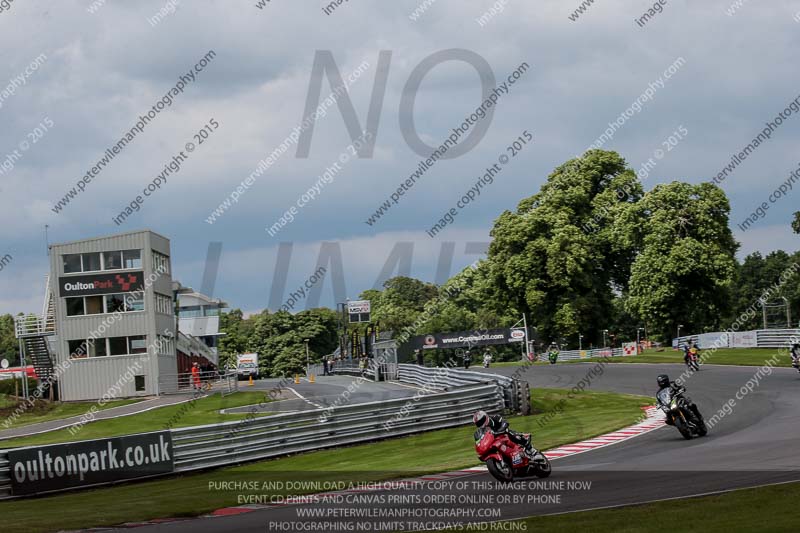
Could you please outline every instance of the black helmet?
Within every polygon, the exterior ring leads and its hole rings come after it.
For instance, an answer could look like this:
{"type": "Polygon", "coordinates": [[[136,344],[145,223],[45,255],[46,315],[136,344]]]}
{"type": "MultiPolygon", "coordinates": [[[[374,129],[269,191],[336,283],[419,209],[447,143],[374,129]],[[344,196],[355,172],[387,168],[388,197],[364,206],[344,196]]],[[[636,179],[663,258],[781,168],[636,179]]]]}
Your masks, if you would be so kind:
{"type": "Polygon", "coordinates": [[[669,386],[670,382],[669,376],[665,374],[658,375],[657,382],[657,383],[659,387],[664,388],[668,386],[669,386]]]}
{"type": "Polygon", "coordinates": [[[473,416],[473,422],[478,428],[482,428],[487,426],[489,422],[489,417],[487,413],[482,410],[478,410],[480,411],[475,412],[473,416]]]}

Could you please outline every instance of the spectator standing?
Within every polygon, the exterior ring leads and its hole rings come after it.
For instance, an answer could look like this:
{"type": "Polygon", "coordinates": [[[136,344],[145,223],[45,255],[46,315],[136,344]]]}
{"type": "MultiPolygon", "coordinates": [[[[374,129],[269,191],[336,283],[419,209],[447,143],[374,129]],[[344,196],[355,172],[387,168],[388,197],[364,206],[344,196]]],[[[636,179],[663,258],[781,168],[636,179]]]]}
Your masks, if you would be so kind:
{"type": "Polygon", "coordinates": [[[192,385],[195,390],[200,390],[202,387],[200,377],[200,370],[198,362],[194,362],[191,371],[192,385]]]}

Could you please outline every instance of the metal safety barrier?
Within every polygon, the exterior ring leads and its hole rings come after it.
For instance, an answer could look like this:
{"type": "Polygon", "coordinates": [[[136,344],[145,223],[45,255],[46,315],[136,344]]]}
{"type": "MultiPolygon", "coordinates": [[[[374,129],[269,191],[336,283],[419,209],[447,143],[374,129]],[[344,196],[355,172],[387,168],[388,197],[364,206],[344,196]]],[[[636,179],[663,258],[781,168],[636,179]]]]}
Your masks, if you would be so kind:
{"type": "Polygon", "coordinates": [[[800,329],[788,328],[790,329],[764,329],[745,331],[739,331],[715,332],[682,336],[672,339],[673,347],[681,347],[689,342],[698,344],[701,350],[716,348],[789,348],[792,344],[800,342],[800,329]]]}
{"type": "Polygon", "coordinates": [[[297,453],[406,435],[467,424],[475,410],[482,409],[492,413],[502,412],[504,405],[502,393],[496,384],[468,386],[451,391],[415,397],[341,406],[334,408],[280,414],[198,427],[173,429],[172,434],[176,471],[186,471],[221,466],[297,453]]]}
{"type": "MultiPolygon", "coordinates": [[[[442,392],[415,395],[411,397],[280,414],[201,426],[171,429],[173,473],[211,468],[346,445],[355,444],[470,424],[473,412],[480,409],[492,413],[501,413],[505,407],[504,391],[498,383],[491,380],[484,383],[463,386],[442,392]]],[[[0,449],[0,499],[13,497],[8,451],[0,449]]],[[[112,484],[119,480],[110,480],[100,484],[112,484]]]]}
{"type": "Polygon", "coordinates": [[[505,408],[515,412],[521,412],[525,411],[523,404],[520,400],[520,382],[510,377],[489,373],[469,371],[450,367],[427,367],[411,364],[398,364],[398,381],[414,384],[423,387],[439,390],[444,390],[482,383],[496,383],[502,390],[505,408]]]}

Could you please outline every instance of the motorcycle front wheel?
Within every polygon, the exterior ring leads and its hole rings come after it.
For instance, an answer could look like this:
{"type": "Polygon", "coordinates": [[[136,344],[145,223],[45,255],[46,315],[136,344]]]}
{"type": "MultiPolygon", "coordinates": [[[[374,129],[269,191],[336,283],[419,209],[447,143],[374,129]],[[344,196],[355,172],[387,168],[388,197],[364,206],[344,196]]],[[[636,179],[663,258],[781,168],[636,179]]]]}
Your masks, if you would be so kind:
{"type": "Polygon", "coordinates": [[[487,461],[487,469],[492,476],[499,481],[507,483],[513,480],[513,470],[507,462],[503,461],[499,461],[493,458],[489,458],[487,461]]]}
{"type": "Polygon", "coordinates": [[[545,478],[549,477],[552,471],[550,462],[544,454],[540,454],[543,459],[543,462],[537,462],[535,468],[534,475],[539,478],[545,478]]]}
{"type": "Polygon", "coordinates": [[[679,431],[684,438],[684,439],[689,440],[692,438],[692,433],[685,421],[679,416],[674,416],[674,422],[675,426],[679,431]]]}

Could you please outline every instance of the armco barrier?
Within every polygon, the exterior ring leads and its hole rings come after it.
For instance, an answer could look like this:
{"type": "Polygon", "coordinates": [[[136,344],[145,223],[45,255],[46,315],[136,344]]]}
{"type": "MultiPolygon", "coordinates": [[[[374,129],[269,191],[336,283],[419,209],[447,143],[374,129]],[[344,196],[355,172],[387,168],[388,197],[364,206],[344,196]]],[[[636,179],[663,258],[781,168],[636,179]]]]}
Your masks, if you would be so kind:
{"type": "MultiPolygon", "coordinates": [[[[559,352],[558,360],[579,360],[585,358],[612,357],[617,357],[624,356],[624,350],[621,348],[597,348],[599,349],[582,350],[585,354],[582,358],[580,350],[565,350],[559,352]]],[[[547,361],[547,351],[539,355],[539,361],[547,361]]]]}
{"type": "MultiPolygon", "coordinates": [[[[195,427],[171,429],[171,436],[175,473],[216,467],[345,445],[407,435],[468,424],[474,411],[481,409],[491,413],[501,413],[505,406],[503,388],[492,380],[485,383],[474,383],[444,391],[413,397],[288,413],[195,427]]],[[[12,497],[11,476],[7,450],[0,450],[0,498],[12,497]]]]}
{"type": "Polygon", "coordinates": [[[800,329],[763,329],[739,332],[717,332],[683,336],[673,339],[673,347],[679,347],[688,342],[698,343],[701,350],[713,348],[733,348],[746,347],[769,348],[782,348],[789,347],[792,343],[800,342],[800,329]],[[749,334],[754,334],[755,340],[755,345],[742,346],[733,344],[737,335],[749,334]],[[715,343],[710,343],[706,339],[715,337],[720,340],[715,343]]]}
{"type": "Polygon", "coordinates": [[[485,383],[495,383],[500,386],[503,393],[504,407],[517,413],[522,411],[519,399],[519,382],[510,377],[489,373],[468,371],[450,367],[427,367],[411,364],[398,364],[398,375],[399,381],[439,390],[446,390],[472,384],[485,383]]]}
{"type": "Polygon", "coordinates": [[[197,427],[176,429],[172,431],[176,471],[185,471],[220,466],[302,452],[463,425],[469,423],[474,410],[482,409],[494,413],[501,412],[504,404],[498,385],[478,385],[416,398],[408,398],[341,406],[330,411],[318,410],[281,414],[249,420],[245,423],[240,421],[197,427]],[[401,418],[401,408],[409,414],[401,418]],[[391,420],[391,426],[385,426],[391,420]]]}

